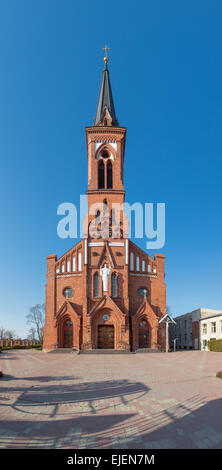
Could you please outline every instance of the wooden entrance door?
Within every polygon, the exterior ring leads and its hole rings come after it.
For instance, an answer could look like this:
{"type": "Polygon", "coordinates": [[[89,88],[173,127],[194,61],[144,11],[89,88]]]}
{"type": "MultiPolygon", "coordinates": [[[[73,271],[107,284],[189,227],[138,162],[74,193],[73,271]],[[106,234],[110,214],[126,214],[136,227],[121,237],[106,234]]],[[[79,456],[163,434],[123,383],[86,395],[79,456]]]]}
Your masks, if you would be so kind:
{"type": "Polygon", "coordinates": [[[64,326],[64,343],[63,347],[66,348],[72,348],[73,346],[73,329],[72,322],[68,321],[67,321],[64,326]]]}
{"type": "Polygon", "coordinates": [[[148,348],[149,346],[149,326],[146,320],[141,320],[139,324],[139,348],[148,348]]]}
{"type": "Polygon", "coordinates": [[[114,349],[114,326],[112,325],[101,325],[99,326],[98,327],[98,348],[101,349],[114,349]]]}

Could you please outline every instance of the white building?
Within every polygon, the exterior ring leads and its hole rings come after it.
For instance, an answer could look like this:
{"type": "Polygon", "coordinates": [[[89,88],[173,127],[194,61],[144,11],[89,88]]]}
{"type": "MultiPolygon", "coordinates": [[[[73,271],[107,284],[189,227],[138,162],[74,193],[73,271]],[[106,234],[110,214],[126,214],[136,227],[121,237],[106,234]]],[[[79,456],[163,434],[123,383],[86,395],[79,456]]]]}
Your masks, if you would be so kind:
{"type": "Polygon", "coordinates": [[[174,319],[176,322],[176,326],[171,328],[171,333],[170,337],[172,346],[174,338],[176,338],[176,345],[177,349],[193,349],[208,350],[207,345],[207,341],[213,339],[222,339],[222,310],[210,309],[204,308],[200,308],[194,311],[175,317],[174,319]]]}

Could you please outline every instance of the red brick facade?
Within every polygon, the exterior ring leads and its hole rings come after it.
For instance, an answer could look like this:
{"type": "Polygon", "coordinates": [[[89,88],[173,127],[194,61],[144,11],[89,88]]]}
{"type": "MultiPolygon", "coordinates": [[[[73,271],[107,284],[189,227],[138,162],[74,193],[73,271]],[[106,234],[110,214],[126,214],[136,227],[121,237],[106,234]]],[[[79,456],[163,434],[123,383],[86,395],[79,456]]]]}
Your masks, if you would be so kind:
{"type": "MultiPolygon", "coordinates": [[[[166,288],[164,280],[164,255],[155,255],[154,259],[128,239],[126,217],[122,209],[112,212],[115,203],[123,204],[125,196],[123,183],[126,128],[112,125],[112,119],[106,109],[102,120],[94,126],[86,128],[86,136],[88,160],[88,218],[84,223],[84,238],[59,259],[54,255],[47,256],[46,313],[46,321],[44,329],[44,349],[49,350],[71,346],[76,349],[94,349],[99,348],[98,327],[112,325],[114,334],[113,345],[115,349],[135,350],[141,346],[156,349],[165,347],[164,325],[159,326],[158,321],[166,312],[166,288]],[[111,270],[108,283],[108,292],[104,291],[100,270],[106,264],[111,270]],[[63,295],[66,288],[73,289],[68,299],[63,295]],[[146,289],[146,298],[140,295],[138,289],[146,289]]],[[[105,340],[108,329],[103,328],[102,330],[105,340]]]]}

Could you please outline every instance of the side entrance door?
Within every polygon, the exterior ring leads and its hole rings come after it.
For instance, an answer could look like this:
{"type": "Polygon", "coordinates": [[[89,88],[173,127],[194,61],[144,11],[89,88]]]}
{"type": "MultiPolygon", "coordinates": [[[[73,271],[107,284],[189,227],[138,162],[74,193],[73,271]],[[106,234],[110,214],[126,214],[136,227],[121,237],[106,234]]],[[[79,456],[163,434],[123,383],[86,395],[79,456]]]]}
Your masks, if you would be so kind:
{"type": "Polygon", "coordinates": [[[149,348],[149,326],[146,320],[141,320],[139,324],[139,348],[149,348]]]}

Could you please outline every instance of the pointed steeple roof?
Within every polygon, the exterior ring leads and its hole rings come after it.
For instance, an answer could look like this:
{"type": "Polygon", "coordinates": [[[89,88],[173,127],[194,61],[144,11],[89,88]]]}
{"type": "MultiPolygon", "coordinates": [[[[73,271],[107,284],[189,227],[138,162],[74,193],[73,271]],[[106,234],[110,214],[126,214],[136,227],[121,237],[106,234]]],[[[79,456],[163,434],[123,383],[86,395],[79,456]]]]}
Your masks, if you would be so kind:
{"type": "Polygon", "coordinates": [[[119,126],[118,121],[116,117],[113,99],[110,81],[109,76],[109,71],[107,67],[107,63],[108,57],[106,61],[104,57],[105,65],[102,75],[102,78],[99,96],[96,115],[94,122],[94,125],[106,125],[119,126]]]}

